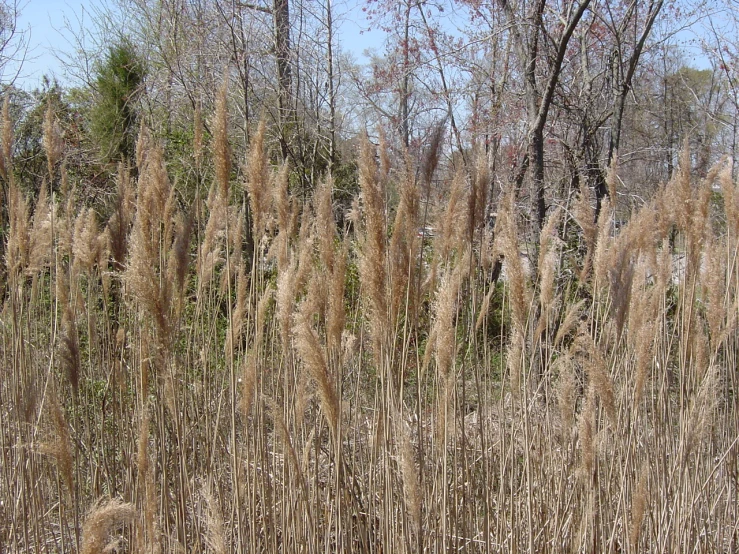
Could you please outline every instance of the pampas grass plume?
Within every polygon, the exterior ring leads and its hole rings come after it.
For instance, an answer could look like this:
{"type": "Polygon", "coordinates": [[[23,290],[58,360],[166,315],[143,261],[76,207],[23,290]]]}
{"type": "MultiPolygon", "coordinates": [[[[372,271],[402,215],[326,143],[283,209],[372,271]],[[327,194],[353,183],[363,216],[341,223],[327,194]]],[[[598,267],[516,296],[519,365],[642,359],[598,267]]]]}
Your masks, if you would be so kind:
{"type": "Polygon", "coordinates": [[[565,353],[556,360],[554,367],[558,372],[558,377],[556,387],[558,403],[560,411],[560,416],[563,423],[563,428],[568,430],[572,427],[575,411],[577,384],[573,366],[574,361],[569,353],[565,353]]]}
{"type": "Polygon", "coordinates": [[[279,171],[272,182],[272,204],[275,210],[278,233],[272,244],[270,253],[270,257],[277,260],[278,272],[281,273],[285,270],[288,263],[288,251],[289,241],[293,233],[292,226],[292,203],[288,193],[289,169],[287,164],[283,164],[279,171]]]}
{"type": "Polygon", "coordinates": [[[248,192],[253,224],[253,236],[255,244],[259,243],[264,232],[271,207],[269,180],[269,171],[264,142],[266,130],[266,124],[263,119],[259,124],[256,133],[252,136],[246,170],[246,188],[248,192]]]}
{"type": "Polygon", "coordinates": [[[581,324],[580,330],[575,342],[575,350],[579,354],[586,373],[590,381],[590,385],[600,399],[612,426],[617,429],[617,419],[614,388],[613,382],[609,374],[608,362],[602,354],[598,346],[588,333],[585,324],[581,324]]]}
{"type": "Polygon", "coordinates": [[[545,332],[549,325],[550,314],[553,309],[558,252],[558,248],[561,242],[557,236],[556,229],[561,216],[561,209],[557,208],[549,217],[540,235],[540,242],[538,267],[540,278],[540,285],[539,300],[541,308],[541,312],[536,332],[537,337],[545,332]]]}
{"type": "Polygon", "coordinates": [[[135,510],[132,504],[123,502],[117,499],[112,499],[106,502],[99,501],[93,506],[85,520],[82,529],[82,535],[81,554],[102,554],[108,545],[111,531],[118,526],[129,523],[135,515],[135,510]]]}
{"type": "Polygon", "coordinates": [[[41,185],[32,220],[32,225],[29,235],[29,249],[27,273],[32,274],[37,273],[50,264],[53,247],[53,241],[54,237],[52,235],[55,206],[49,202],[46,180],[44,179],[41,185]]]}
{"type": "Polygon", "coordinates": [[[629,539],[632,551],[637,552],[643,524],[648,508],[648,493],[647,489],[648,473],[648,466],[645,462],[641,469],[632,501],[631,520],[629,532],[629,539]]]}
{"type": "Polygon", "coordinates": [[[241,391],[240,406],[242,417],[248,418],[251,412],[252,407],[256,390],[257,370],[257,357],[252,349],[243,356],[241,364],[241,391]]]}
{"type": "Polygon", "coordinates": [[[13,125],[10,118],[9,111],[9,106],[10,96],[7,92],[4,97],[1,117],[0,142],[0,175],[6,183],[10,182],[12,178],[12,155],[13,133],[13,125]]]}
{"type": "Polygon", "coordinates": [[[341,249],[336,253],[333,271],[330,276],[330,282],[328,288],[329,297],[328,302],[328,308],[326,326],[326,336],[329,352],[334,353],[341,351],[342,341],[342,335],[344,331],[346,316],[345,296],[344,297],[347,266],[349,255],[350,245],[347,237],[342,245],[341,249]]]}
{"type": "Polygon", "coordinates": [[[216,496],[213,492],[210,482],[206,480],[202,485],[202,494],[206,504],[206,513],[205,520],[207,532],[206,537],[207,544],[215,554],[227,554],[229,551],[225,534],[223,514],[216,496]]]}
{"type": "Polygon", "coordinates": [[[584,406],[579,419],[579,437],[581,453],[580,468],[581,477],[586,485],[590,483],[596,457],[595,436],[595,394],[594,387],[591,385],[588,390],[584,406]]]}
{"type": "Polygon", "coordinates": [[[301,309],[296,315],[294,344],[298,354],[308,372],[317,385],[319,394],[320,404],[334,441],[338,440],[338,425],[340,413],[340,407],[333,377],[329,372],[326,354],[320,343],[317,335],[310,323],[310,314],[301,309]]]}
{"type": "Polygon", "coordinates": [[[8,189],[9,206],[8,204],[9,223],[5,253],[6,271],[12,277],[27,267],[30,251],[30,223],[28,202],[19,189],[12,183],[8,189]]]}
{"type": "Polygon", "coordinates": [[[42,446],[42,451],[49,453],[53,456],[60,474],[70,496],[74,498],[75,492],[73,474],[74,466],[72,441],[68,423],[62,407],[59,403],[55,393],[52,390],[49,400],[49,407],[53,429],[56,436],[54,442],[46,444],[42,446]]]}
{"type": "Polygon", "coordinates": [[[46,152],[48,165],[49,179],[53,181],[54,173],[54,168],[62,155],[64,145],[61,128],[54,112],[51,97],[49,97],[43,123],[43,134],[42,139],[44,148],[46,152]]]}

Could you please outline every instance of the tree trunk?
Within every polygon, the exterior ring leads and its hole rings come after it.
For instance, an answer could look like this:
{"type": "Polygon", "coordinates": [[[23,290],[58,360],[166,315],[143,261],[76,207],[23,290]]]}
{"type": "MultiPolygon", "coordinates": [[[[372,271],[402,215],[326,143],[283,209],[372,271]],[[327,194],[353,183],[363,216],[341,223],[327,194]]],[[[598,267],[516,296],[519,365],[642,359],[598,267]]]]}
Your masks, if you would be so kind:
{"type": "Polygon", "coordinates": [[[327,0],[326,9],[327,43],[327,63],[329,98],[329,158],[328,165],[330,174],[334,171],[336,160],[336,102],[334,80],[333,47],[333,27],[332,0],[327,0]]]}
{"type": "Polygon", "coordinates": [[[404,34],[403,51],[403,75],[401,83],[400,100],[400,127],[402,142],[406,149],[409,147],[410,141],[409,118],[410,74],[409,46],[410,30],[410,20],[411,4],[409,0],[405,6],[404,34]]]}
{"type": "Polygon", "coordinates": [[[519,183],[523,181],[527,160],[533,191],[533,208],[535,220],[534,241],[538,243],[539,234],[543,226],[546,215],[544,180],[544,132],[555,90],[559,80],[568,45],[575,30],[592,0],[583,0],[571,13],[559,39],[555,44],[556,48],[554,57],[548,70],[544,88],[540,89],[536,79],[539,42],[542,32],[547,36],[543,17],[547,0],[536,0],[530,15],[523,21],[517,15],[508,0],[498,0],[510,25],[514,46],[524,78],[528,120],[528,132],[527,159],[522,163],[515,181],[519,183]]]}
{"type": "Polygon", "coordinates": [[[537,126],[533,130],[530,139],[529,153],[531,174],[533,190],[532,198],[534,199],[533,212],[535,214],[537,226],[536,228],[539,232],[543,227],[546,215],[544,172],[544,143],[543,128],[537,126]]]}
{"type": "Polygon", "coordinates": [[[280,136],[281,153],[283,161],[288,158],[288,127],[293,118],[292,99],[291,90],[292,78],[290,62],[290,25],[289,0],[274,0],[273,7],[275,50],[277,65],[278,93],[279,124],[281,129],[280,136]]]}

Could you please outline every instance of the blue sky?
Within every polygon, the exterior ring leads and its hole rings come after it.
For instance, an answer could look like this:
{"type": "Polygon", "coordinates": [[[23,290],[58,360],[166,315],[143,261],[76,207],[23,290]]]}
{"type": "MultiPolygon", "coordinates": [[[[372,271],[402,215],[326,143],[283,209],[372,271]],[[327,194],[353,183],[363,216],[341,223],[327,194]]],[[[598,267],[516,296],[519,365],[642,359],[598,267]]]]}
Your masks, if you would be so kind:
{"type": "MultiPolygon", "coordinates": [[[[44,74],[53,75],[62,80],[64,70],[56,56],[60,51],[70,51],[71,47],[69,30],[65,28],[65,18],[74,26],[84,19],[84,11],[90,12],[91,6],[100,3],[93,0],[29,0],[21,4],[21,12],[18,23],[18,30],[24,33],[28,46],[26,57],[15,85],[28,89],[39,86],[44,74]]],[[[4,78],[9,78],[19,69],[12,64],[4,71],[4,78]]]]}
{"type": "MultiPolygon", "coordinates": [[[[106,3],[99,0],[26,0],[19,19],[19,29],[26,33],[29,49],[16,85],[29,90],[40,86],[44,74],[52,75],[61,81],[65,81],[63,67],[57,57],[59,53],[70,52],[73,48],[73,38],[71,32],[66,28],[65,19],[76,30],[81,23],[92,21],[90,15],[97,8],[106,3]]],[[[340,26],[339,37],[343,48],[351,51],[359,60],[366,49],[381,46],[382,33],[366,31],[367,24],[361,11],[362,0],[341,0],[334,4],[340,26]]],[[[2,80],[8,80],[17,70],[17,66],[6,67],[2,80]]]]}
{"type": "MultiPolygon", "coordinates": [[[[73,37],[66,25],[65,20],[75,29],[91,21],[90,13],[107,2],[100,0],[25,0],[21,0],[22,8],[18,28],[26,34],[29,49],[22,70],[16,82],[17,86],[28,89],[39,87],[44,75],[52,75],[61,81],[65,81],[63,67],[57,57],[59,53],[70,53],[73,48],[73,37]]],[[[343,49],[352,53],[358,61],[363,61],[363,52],[369,48],[380,48],[383,36],[379,31],[367,31],[367,22],[361,9],[364,0],[334,0],[334,8],[339,29],[337,37],[343,49]]],[[[705,58],[696,49],[686,53],[689,61],[698,66],[705,66],[705,58]]],[[[17,67],[10,65],[5,70],[2,80],[6,81],[17,71],[17,67]]],[[[683,33],[690,35],[690,30],[683,33]]]]}

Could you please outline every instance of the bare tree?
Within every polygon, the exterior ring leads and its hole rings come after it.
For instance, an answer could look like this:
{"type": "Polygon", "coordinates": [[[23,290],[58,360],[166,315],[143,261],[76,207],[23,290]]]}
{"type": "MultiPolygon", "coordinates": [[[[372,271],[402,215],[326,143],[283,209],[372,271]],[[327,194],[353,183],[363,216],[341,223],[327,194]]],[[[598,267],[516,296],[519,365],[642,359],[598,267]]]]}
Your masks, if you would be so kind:
{"type": "Polygon", "coordinates": [[[724,0],[725,5],[720,18],[706,18],[706,32],[703,36],[702,44],[704,51],[709,56],[716,71],[723,73],[728,89],[728,94],[732,107],[732,112],[725,124],[731,131],[730,145],[729,149],[732,161],[732,175],[736,176],[739,171],[739,166],[736,162],[737,146],[737,140],[739,136],[739,37],[739,4],[732,0],[724,0]]]}
{"type": "Polygon", "coordinates": [[[515,182],[521,186],[527,168],[530,173],[533,188],[536,235],[542,227],[546,216],[544,168],[544,133],[556,87],[560,77],[570,41],[577,26],[590,5],[590,0],[568,1],[549,8],[553,10],[559,8],[557,12],[547,12],[547,0],[523,1],[516,5],[508,0],[497,0],[504,11],[523,79],[527,118],[527,155],[515,182]],[[553,50],[550,56],[541,53],[541,49],[551,45],[553,50]],[[540,60],[548,60],[546,67],[541,67],[540,60]]]}
{"type": "Polygon", "coordinates": [[[12,85],[21,73],[28,54],[28,33],[18,27],[18,21],[21,11],[25,4],[19,0],[1,0],[0,5],[0,81],[5,86],[12,85]]]}

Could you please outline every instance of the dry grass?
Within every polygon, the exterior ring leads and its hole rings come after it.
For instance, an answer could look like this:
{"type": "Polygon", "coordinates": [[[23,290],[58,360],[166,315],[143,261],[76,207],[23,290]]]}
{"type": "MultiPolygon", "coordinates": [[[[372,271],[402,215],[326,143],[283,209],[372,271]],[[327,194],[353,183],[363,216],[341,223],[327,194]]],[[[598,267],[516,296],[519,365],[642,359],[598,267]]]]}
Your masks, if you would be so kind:
{"type": "MultiPolygon", "coordinates": [[[[214,118],[213,168],[202,173],[212,181],[203,224],[181,207],[156,141],[143,132],[138,147],[138,179],[120,167],[115,208],[107,221],[78,204],[62,164],[58,192],[29,199],[9,183],[0,344],[0,552],[59,551],[250,552],[500,552],[734,552],[739,546],[737,319],[739,315],[738,186],[720,169],[698,184],[684,170],[614,234],[612,207],[606,202],[597,223],[586,191],[567,209],[552,213],[541,237],[537,272],[525,271],[514,194],[501,196],[495,234],[484,223],[491,176],[482,162],[471,175],[456,173],[448,199],[423,211],[421,200],[440,158],[434,144],[419,172],[410,160],[395,173],[386,148],[364,143],[358,157],[361,193],[353,214],[354,232],[336,230],[330,178],[305,206],[288,191],[288,169],[269,166],[263,126],[254,136],[241,187],[233,186],[224,98],[214,118]],[[723,203],[708,210],[714,180],[721,182],[723,203]],[[489,279],[498,256],[504,256],[505,282],[489,279]],[[426,220],[439,231],[432,242],[417,233],[426,220]],[[249,229],[242,208],[250,208],[249,229]]],[[[49,113],[45,132],[51,179],[63,156],[49,113]]],[[[205,161],[201,137],[193,158],[205,161]]],[[[0,173],[8,174],[7,156],[2,155],[0,173]]]]}

